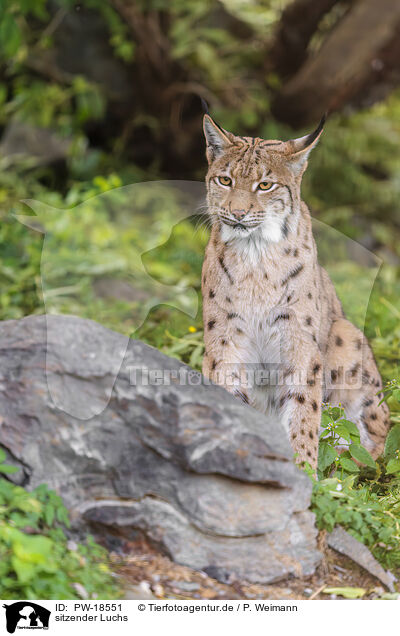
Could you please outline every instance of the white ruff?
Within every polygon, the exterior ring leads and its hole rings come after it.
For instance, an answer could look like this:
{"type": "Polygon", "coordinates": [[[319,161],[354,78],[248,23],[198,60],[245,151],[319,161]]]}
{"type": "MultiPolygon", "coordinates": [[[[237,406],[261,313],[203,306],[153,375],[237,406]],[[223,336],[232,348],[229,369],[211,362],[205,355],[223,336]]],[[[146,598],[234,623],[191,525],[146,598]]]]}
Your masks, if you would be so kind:
{"type": "Polygon", "coordinates": [[[225,224],[221,224],[221,238],[223,242],[233,246],[242,257],[248,260],[251,265],[257,264],[266,251],[269,244],[281,241],[283,237],[281,221],[278,217],[270,216],[260,226],[255,229],[245,230],[237,230],[225,224]]]}
{"type": "Polygon", "coordinates": [[[289,198],[285,190],[284,203],[281,198],[276,201],[271,202],[265,211],[266,213],[261,225],[255,228],[241,229],[232,227],[221,222],[221,240],[230,245],[244,258],[249,261],[249,265],[256,265],[271,244],[279,243],[284,237],[282,224],[285,217],[288,218],[290,224],[288,229],[292,231],[296,229],[298,222],[299,210],[297,209],[295,214],[289,216],[290,209],[289,204],[289,198]]]}

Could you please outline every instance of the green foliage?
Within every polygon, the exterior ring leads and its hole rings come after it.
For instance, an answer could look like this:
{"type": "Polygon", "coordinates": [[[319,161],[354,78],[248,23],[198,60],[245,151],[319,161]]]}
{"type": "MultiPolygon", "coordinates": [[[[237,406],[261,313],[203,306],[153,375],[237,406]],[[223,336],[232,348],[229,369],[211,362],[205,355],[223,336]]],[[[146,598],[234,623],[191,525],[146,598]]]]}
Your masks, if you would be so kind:
{"type": "Polygon", "coordinates": [[[350,474],[358,473],[360,469],[355,460],[375,471],[377,465],[370,454],[360,443],[360,435],[356,425],[345,418],[344,408],[328,406],[322,413],[321,423],[322,431],[320,436],[318,466],[318,476],[320,480],[331,475],[337,475],[342,478],[350,474]],[[340,453],[335,450],[339,445],[348,449],[340,453]]]}
{"type": "Polygon", "coordinates": [[[174,336],[167,330],[165,335],[172,343],[167,342],[162,348],[167,355],[177,358],[182,361],[185,362],[194,369],[201,370],[202,362],[204,351],[204,340],[203,331],[198,329],[191,324],[188,329],[189,333],[181,337],[174,336]]]}
{"type": "Polygon", "coordinates": [[[394,93],[386,102],[376,105],[372,108],[347,116],[337,116],[328,120],[321,143],[314,153],[318,153],[318,160],[311,161],[305,181],[304,194],[319,217],[342,229],[351,237],[359,237],[361,228],[368,228],[377,234],[385,234],[385,245],[394,245],[393,237],[386,233],[382,221],[395,220],[397,203],[400,193],[400,185],[398,177],[400,164],[398,149],[400,138],[399,114],[400,110],[400,93],[394,93]],[[372,229],[366,219],[374,219],[372,229]]]}
{"type": "MultiPolygon", "coordinates": [[[[70,525],[68,513],[59,496],[44,485],[39,486],[30,492],[0,477],[0,597],[4,599],[24,599],[29,598],[48,599],[99,598],[117,598],[119,591],[108,568],[106,552],[89,537],[84,544],[77,544],[67,539],[65,531],[70,525]]],[[[13,473],[19,469],[3,463],[5,458],[5,452],[0,448],[0,473],[13,473]]]]}
{"type": "Polygon", "coordinates": [[[391,481],[389,485],[377,482],[367,483],[357,483],[356,475],[349,475],[343,479],[336,477],[325,478],[314,483],[311,508],[316,515],[317,526],[321,529],[332,531],[336,524],[341,525],[353,536],[369,547],[382,564],[387,567],[400,567],[400,485],[398,481],[391,481]]]}
{"type": "MultiPolygon", "coordinates": [[[[323,413],[319,447],[318,480],[313,479],[312,509],[315,513],[318,527],[332,531],[336,524],[340,524],[356,538],[367,545],[381,562],[388,567],[400,567],[400,424],[394,425],[387,436],[384,454],[376,463],[367,451],[360,443],[360,436],[355,424],[346,420],[342,408],[329,406],[323,413]],[[336,452],[335,447],[340,440],[340,445],[349,448],[341,453],[336,452]],[[363,465],[357,465],[354,460],[363,465]]],[[[399,380],[393,380],[387,383],[384,394],[386,400],[393,396],[400,399],[399,380]]]]}
{"type": "Polygon", "coordinates": [[[393,379],[389,381],[388,381],[384,390],[384,397],[381,401],[388,401],[392,396],[399,404],[400,402],[400,383],[398,379],[393,379]]]}
{"type": "MultiPolygon", "coordinates": [[[[398,474],[400,477],[400,424],[398,423],[393,426],[388,435],[385,443],[384,454],[385,460],[387,461],[386,474],[398,474]]],[[[388,382],[385,388],[383,399],[389,401],[390,398],[400,403],[400,384],[399,380],[393,379],[388,382]]]]}

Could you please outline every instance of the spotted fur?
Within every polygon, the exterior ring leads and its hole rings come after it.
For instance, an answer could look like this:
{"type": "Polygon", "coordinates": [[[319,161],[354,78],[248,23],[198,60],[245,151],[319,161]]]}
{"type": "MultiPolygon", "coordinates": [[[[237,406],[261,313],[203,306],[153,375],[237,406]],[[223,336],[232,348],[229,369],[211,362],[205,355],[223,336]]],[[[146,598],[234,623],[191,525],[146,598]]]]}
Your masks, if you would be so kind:
{"type": "Polygon", "coordinates": [[[208,198],[208,212],[212,228],[203,266],[202,287],[206,353],[203,364],[203,373],[248,404],[263,412],[277,415],[287,431],[299,462],[307,461],[315,468],[317,464],[318,442],[322,402],[342,403],[347,415],[359,428],[362,442],[374,457],[381,453],[389,424],[388,408],[385,403],[379,405],[382,383],[372,352],[364,335],[346,319],[329,276],[318,263],[309,210],[300,197],[300,184],[309,153],[319,140],[324,122],[310,135],[286,142],[236,136],[221,128],[206,114],[204,122],[209,167],[206,179],[208,198]]]}

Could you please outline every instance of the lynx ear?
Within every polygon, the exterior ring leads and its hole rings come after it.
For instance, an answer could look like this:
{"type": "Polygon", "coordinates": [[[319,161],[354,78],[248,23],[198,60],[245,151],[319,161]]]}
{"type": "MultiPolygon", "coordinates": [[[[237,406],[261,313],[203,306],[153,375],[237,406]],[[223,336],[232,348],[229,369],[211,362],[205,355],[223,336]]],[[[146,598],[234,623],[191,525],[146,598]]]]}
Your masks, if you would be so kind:
{"type": "Polygon", "coordinates": [[[311,151],[317,144],[323,131],[324,126],[326,119],[326,115],[324,114],[317,128],[312,133],[296,139],[291,140],[285,143],[286,149],[291,166],[294,172],[298,175],[302,174],[306,167],[308,157],[311,151]]]}
{"type": "Polygon", "coordinates": [[[206,138],[207,148],[206,152],[208,161],[210,162],[225,152],[228,147],[232,145],[232,141],[230,138],[230,134],[213,121],[207,113],[203,119],[203,127],[205,138],[206,138]]]}

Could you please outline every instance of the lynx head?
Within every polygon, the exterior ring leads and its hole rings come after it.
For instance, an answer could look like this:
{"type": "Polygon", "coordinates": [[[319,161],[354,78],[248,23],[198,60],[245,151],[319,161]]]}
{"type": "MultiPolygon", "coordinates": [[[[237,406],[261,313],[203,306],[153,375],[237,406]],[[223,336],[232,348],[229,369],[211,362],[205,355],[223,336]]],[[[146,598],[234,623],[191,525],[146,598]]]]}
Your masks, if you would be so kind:
{"type": "Polygon", "coordinates": [[[210,115],[204,115],[204,132],[207,144],[207,156],[209,167],[206,178],[209,212],[213,223],[217,222],[220,228],[222,241],[227,241],[255,239],[273,242],[277,242],[288,236],[289,232],[296,228],[300,211],[300,189],[301,179],[307,165],[307,158],[312,148],[317,144],[323,129],[325,116],[315,131],[303,137],[284,142],[275,140],[237,136],[223,129],[211,119],[210,115]]]}

